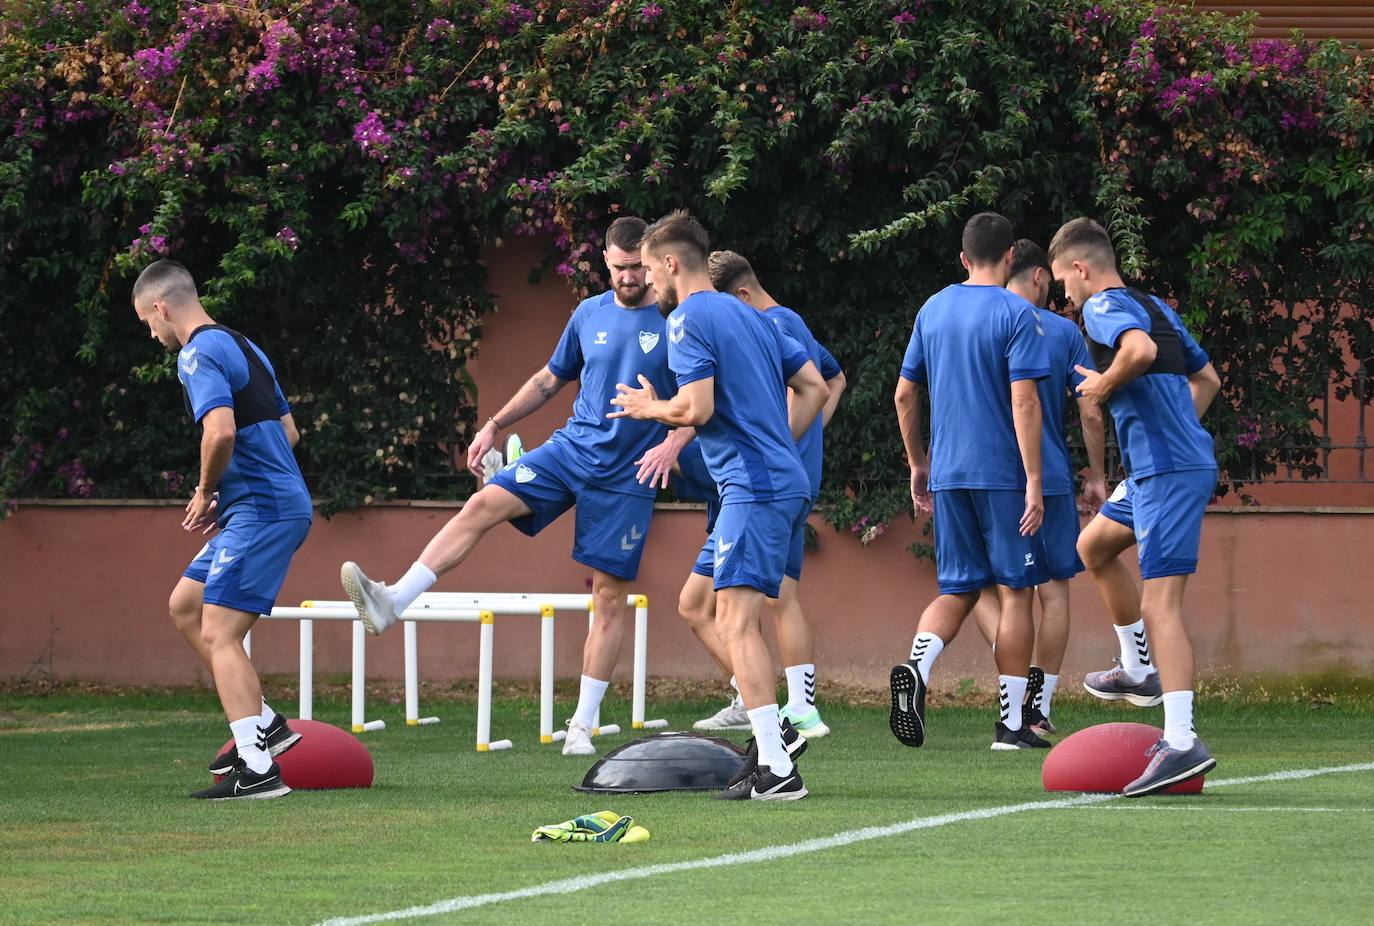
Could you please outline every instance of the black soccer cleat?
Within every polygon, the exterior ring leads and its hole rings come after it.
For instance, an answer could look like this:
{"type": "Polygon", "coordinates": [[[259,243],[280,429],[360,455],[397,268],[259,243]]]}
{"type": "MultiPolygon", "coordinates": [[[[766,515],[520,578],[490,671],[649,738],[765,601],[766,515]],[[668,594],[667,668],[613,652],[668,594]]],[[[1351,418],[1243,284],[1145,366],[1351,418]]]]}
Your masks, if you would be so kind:
{"type": "Polygon", "coordinates": [[[287,794],[291,791],[282,778],[279,766],[275,761],[264,773],[254,773],[240,759],[229,772],[217,783],[211,787],[191,794],[191,798],[208,800],[255,799],[275,798],[287,794]]]}
{"type": "MultiPolygon", "coordinates": [[[[789,720],[783,719],[781,723],[781,729],[783,742],[790,758],[795,761],[807,750],[808,740],[800,734],[789,720]]],[[[746,759],[740,770],[731,780],[727,788],[735,785],[754,774],[758,766],[758,751],[756,738],[750,737],[746,745],[746,759]]]]}
{"type": "MultiPolygon", "coordinates": [[[[260,739],[266,744],[262,747],[274,758],[278,757],[291,749],[301,738],[301,734],[291,730],[284,716],[277,712],[272,722],[265,730],[260,730],[260,739]]],[[[238,759],[236,745],[232,743],[207,767],[211,774],[226,775],[231,771],[238,759]]]]}
{"type": "Polygon", "coordinates": [[[900,742],[909,747],[920,747],[924,741],[925,686],[915,662],[908,661],[893,668],[890,675],[891,706],[889,724],[892,733],[900,742]]]}
{"type": "Polygon", "coordinates": [[[1027,707],[1023,712],[1022,716],[1023,720],[1022,725],[1035,734],[1042,737],[1058,733],[1057,727],[1044,715],[1038,707],[1027,707]]]}
{"type": "Polygon", "coordinates": [[[806,797],[808,792],[794,763],[793,770],[784,776],[774,775],[768,766],[757,767],[745,778],[732,784],[715,795],[716,800],[765,800],[788,801],[796,800],[806,797]]]}
{"type": "Polygon", "coordinates": [[[1024,725],[1016,730],[1010,730],[999,720],[995,725],[994,738],[991,749],[997,751],[1006,751],[1024,749],[1047,749],[1051,747],[1051,743],[1037,735],[1024,725]]]}

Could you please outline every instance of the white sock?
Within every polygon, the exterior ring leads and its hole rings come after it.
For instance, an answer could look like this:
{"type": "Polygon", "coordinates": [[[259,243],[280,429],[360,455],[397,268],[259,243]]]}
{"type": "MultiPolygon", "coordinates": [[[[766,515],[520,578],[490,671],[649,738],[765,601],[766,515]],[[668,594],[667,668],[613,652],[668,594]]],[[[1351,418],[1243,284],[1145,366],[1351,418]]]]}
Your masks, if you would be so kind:
{"type": "Polygon", "coordinates": [[[1196,741],[1196,735],[1193,728],[1193,706],[1194,692],[1184,690],[1163,693],[1163,704],[1165,716],[1165,726],[1164,739],[1171,748],[1182,750],[1190,749],[1196,741]]]}
{"type": "Polygon", "coordinates": [[[774,775],[785,776],[791,773],[793,765],[782,738],[778,707],[776,703],[747,711],[758,749],[758,764],[769,768],[774,775]]]}
{"type": "Polygon", "coordinates": [[[1144,621],[1142,619],[1129,626],[1113,626],[1119,639],[1122,666],[1128,676],[1135,682],[1142,681],[1156,670],[1152,663],[1144,621]]]}
{"type": "Polygon", "coordinates": [[[935,661],[942,651],[945,645],[944,641],[933,633],[924,632],[918,634],[914,637],[910,660],[917,663],[918,670],[924,683],[928,684],[931,670],[935,661]]]}
{"type": "Polygon", "coordinates": [[[596,720],[601,702],[610,682],[598,680],[584,674],[581,678],[580,693],[577,708],[572,718],[572,722],[589,728],[593,727],[596,720]]]}
{"type": "Polygon", "coordinates": [[[265,730],[272,724],[277,713],[273,710],[264,699],[262,699],[261,709],[259,717],[259,725],[265,730]]]}
{"type": "Polygon", "coordinates": [[[787,711],[794,717],[804,717],[815,708],[815,664],[800,664],[785,668],[788,691],[787,711]]]}
{"type": "Polygon", "coordinates": [[[1000,721],[1007,729],[1012,731],[1020,729],[1022,719],[1021,710],[1028,682],[1028,678],[1003,675],[999,675],[999,697],[1000,721]]]}
{"type": "Polygon", "coordinates": [[[1047,674],[1044,677],[1044,683],[1035,705],[1041,712],[1044,717],[1048,718],[1050,714],[1052,699],[1059,680],[1059,676],[1047,674]]]}
{"type": "Polygon", "coordinates": [[[417,560],[398,582],[387,587],[397,615],[402,613],[422,594],[434,585],[437,580],[435,573],[417,560]]]}
{"type": "Polygon", "coordinates": [[[248,768],[256,773],[263,773],[271,767],[272,760],[265,748],[265,740],[261,738],[261,730],[259,726],[260,715],[253,715],[230,723],[231,730],[234,737],[239,758],[244,761],[248,768]]]}

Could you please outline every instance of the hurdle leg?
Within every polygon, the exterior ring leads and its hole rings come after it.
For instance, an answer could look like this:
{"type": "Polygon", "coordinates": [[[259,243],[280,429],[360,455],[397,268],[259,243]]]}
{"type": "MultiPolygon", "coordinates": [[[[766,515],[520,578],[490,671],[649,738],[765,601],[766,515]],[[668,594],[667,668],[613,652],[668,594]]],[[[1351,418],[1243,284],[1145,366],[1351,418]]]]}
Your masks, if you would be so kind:
{"type": "Polygon", "coordinates": [[[540,681],[540,743],[545,744],[554,742],[554,667],[555,645],[555,612],[553,606],[545,605],[541,607],[541,658],[540,681]]]}
{"type": "Polygon", "coordinates": [[[476,751],[487,752],[512,748],[512,741],[507,739],[494,742],[490,740],[494,635],[494,615],[489,611],[483,611],[481,617],[479,655],[479,678],[477,736],[476,751]]]}
{"type": "Polygon", "coordinates": [[[303,720],[313,719],[313,620],[303,618],[299,623],[299,698],[298,717],[303,720]]]}
{"type": "Polygon", "coordinates": [[[437,716],[419,717],[418,666],[418,627],[415,621],[404,621],[406,721],[407,726],[413,726],[437,724],[441,721],[437,716]]]}
{"type": "Polygon", "coordinates": [[[632,728],[637,729],[652,729],[665,728],[669,725],[666,719],[656,719],[646,720],[647,656],[648,607],[647,596],[637,594],[635,602],[634,677],[632,699],[632,728]]]}
{"type": "Polygon", "coordinates": [[[362,620],[353,621],[353,635],[352,720],[352,731],[356,733],[384,729],[385,721],[365,721],[365,630],[362,620]]]}

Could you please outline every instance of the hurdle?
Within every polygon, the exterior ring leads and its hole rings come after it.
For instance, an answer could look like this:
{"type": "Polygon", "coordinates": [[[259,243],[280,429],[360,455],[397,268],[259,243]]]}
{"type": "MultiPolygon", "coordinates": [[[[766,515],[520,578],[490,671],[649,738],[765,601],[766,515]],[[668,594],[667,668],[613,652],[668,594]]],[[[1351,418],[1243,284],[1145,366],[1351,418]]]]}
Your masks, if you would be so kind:
{"type": "MultiPolygon", "coordinates": [[[[540,698],[540,743],[554,743],[566,737],[564,731],[553,732],[554,618],[558,611],[591,611],[591,595],[430,593],[422,596],[398,619],[404,624],[405,642],[406,726],[424,726],[440,722],[438,717],[420,717],[418,698],[418,622],[478,622],[481,626],[479,654],[477,752],[487,752],[513,748],[511,739],[490,741],[491,694],[495,615],[541,617],[540,698]]],[[[300,718],[310,720],[313,710],[313,621],[318,620],[349,620],[353,624],[352,729],[356,733],[385,729],[385,721],[365,719],[365,629],[349,601],[311,600],[298,607],[276,607],[267,618],[300,621],[300,718]]],[[[632,703],[632,729],[666,728],[668,721],[644,719],[647,666],[647,596],[630,595],[627,602],[635,607],[635,655],[632,703]]],[[[619,734],[619,725],[601,726],[598,718],[593,730],[594,736],[619,734]]]]}

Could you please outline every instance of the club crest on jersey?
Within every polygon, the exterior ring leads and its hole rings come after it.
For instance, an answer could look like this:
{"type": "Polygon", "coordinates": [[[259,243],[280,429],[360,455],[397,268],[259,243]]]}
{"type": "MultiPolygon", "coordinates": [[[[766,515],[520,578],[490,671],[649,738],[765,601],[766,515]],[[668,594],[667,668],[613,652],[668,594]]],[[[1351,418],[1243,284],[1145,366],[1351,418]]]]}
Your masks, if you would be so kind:
{"type": "Polygon", "coordinates": [[[668,318],[668,334],[670,341],[675,344],[680,343],[685,335],[685,316],[677,316],[668,318]]]}
{"type": "Polygon", "coordinates": [[[598,331],[596,334],[596,338],[593,343],[596,345],[607,345],[607,336],[608,332],[604,331],[598,331]]]}
{"type": "Polygon", "coordinates": [[[660,335],[656,332],[645,331],[641,330],[639,333],[639,345],[643,353],[648,354],[657,346],[660,340],[660,335]]]}

